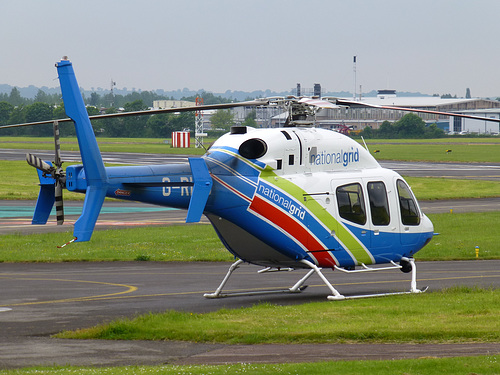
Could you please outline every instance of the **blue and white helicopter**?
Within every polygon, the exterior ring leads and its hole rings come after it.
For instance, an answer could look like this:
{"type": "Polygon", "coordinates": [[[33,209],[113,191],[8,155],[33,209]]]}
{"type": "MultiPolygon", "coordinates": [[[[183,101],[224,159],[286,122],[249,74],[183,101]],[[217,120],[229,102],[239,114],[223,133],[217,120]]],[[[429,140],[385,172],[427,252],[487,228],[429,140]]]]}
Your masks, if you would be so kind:
{"type": "MultiPolygon", "coordinates": [[[[66,113],[69,118],[58,121],[74,121],[83,165],[74,165],[62,170],[56,136],[56,157],[53,165],[32,155],[27,155],[28,162],[39,170],[41,186],[33,220],[34,224],[46,224],[55,201],[62,222],[62,189],[86,194],[82,213],[74,226],[74,242],[90,240],[105,197],[144,202],[164,206],[187,209],[186,222],[198,222],[204,214],[210,221],[223,244],[237,259],[230,267],[227,274],[214,293],[204,295],[208,298],[258,293],[254,291],[242,293],[223,293],[223,288],[231,275],[243,262],[265,267],[262,271],[306,269],[307,273],[290,288],[268,292],[301,293],[309,276],[317,274],[330,290],[329,300],[375,296],[371,295],[343,296],[325,276],[322,268],[352,273],[398,269],[411,274],[410,289],[402,292],[375,294],[380,295],[422,292],[417,287],[414,255],[433,239],[433,224],[421,210],[409,186],[398,173],[381,167],[365,148],[350,138],[333,131],[311,127],[306,118],[318,108],[345,105],[360,105],[359,102],[292,98],[284,101],[290,108],[289,122],[282,128],[257,129],[238,126],[217,140],[201,158],[193,157],[186,163],[161,165],[105,167],[98,146],[71,63],[66,57],[56,64],[66,113]]],[[[97,116],[91,118],[211,109],[270,104],[270,98],[241,103],[97,116]]]]}

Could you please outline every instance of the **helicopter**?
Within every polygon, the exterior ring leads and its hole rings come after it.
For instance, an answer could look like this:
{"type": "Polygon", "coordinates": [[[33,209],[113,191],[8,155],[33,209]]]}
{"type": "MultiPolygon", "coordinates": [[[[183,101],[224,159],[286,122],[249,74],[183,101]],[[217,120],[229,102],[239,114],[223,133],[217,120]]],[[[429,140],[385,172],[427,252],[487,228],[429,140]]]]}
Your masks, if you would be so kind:
{"type": "MultiPolygon", "coordinates": [[[[64,221],[62,190],[84,193],[85,199],[81,215],[74,225],[74,239],[68,243],[90,240],[105,197],[142,202],[187,210],[186,223],[199,222],[203,214],[207,217],[224,246],[236,259],[215,291],[203,296],[210,298],[267,293],[301,293],[306,287],[305,282],[315,273],[329,289],[328,300],[336,300],[424,292],[418,288],[414,255],[434,237],[433,224],[422,211],[409,185],[397,172],[382,167],[365,147],[347,136],[335,131],[313,127],[310,119],[318,109],[364,105],[358,102],[331,98],[272,98],[234,103],[88,116],[71,61],[65,57],[56,63],[67,119],[54,121],[55,159],[52,164],[28,153],[27,162],[38,170],[40,189],[32,224],[46,224],[55,202],[58,225],[64,221]],[[202,157],[190,157],[187,163],[161,165],[105,167],[90,120],[101,118],[236,107],[270,105],[287,106],[289,117],[283,128],[255,128],[234,125],[229,132],[215,141],[202,157]],[[410,290],[364,295],[345,295],[340,293],[324,275],[323,269],[352,273],[398,270],[411,274],[410,290]],[[223,292],[228,279],[244,263],[265,267],[257,272],[306,270],[305,275],[289,288],[265,291],[223,292]],[[59,122],[74,122],[83,165],[72,165],[62,170],[58,132],[59,122]]],[[[383,106],[390,109],[416,111],[412,109],[383,106]]],[[[29,126],[52,121],[7,126],[29,126]]]]}

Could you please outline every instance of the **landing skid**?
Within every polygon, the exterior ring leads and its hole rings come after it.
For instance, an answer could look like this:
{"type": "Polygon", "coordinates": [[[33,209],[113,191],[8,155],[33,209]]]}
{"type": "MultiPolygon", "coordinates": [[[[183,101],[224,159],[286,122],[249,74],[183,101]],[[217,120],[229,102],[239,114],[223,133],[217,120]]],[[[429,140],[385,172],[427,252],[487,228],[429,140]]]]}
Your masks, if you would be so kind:
{"type": "MultiPolygon", "coordinates": [[[[384,293],[365,295],[344,296],[338,292],[315,264],[306,260],[300,261],[311,269],[297,283],[290,288],[285,289],[267,290],[259,290],[238,292],[222,293],[222,290],[226,284],[229,278],[232,274],[244,261],[240,259],[231,265],[227,273],[219,286],[214,293],[206,293],[203,297],[210,298],[218,298],[234,296],[247,296],[267,294],[300,293],[308,286],[304,284],[315,272],[330,290],[332,294],[326,297],[329,300],[338,300],[366,298],[405,294],[424,293],[428,288],[421,290],[416,288],[416,266],[413,258],[403,258],[402,260],[411,264],[411,283],[409,291],[401,292],[384,293]]],[[[401,265],[391,262],[392,266],[376,268],[369,267],[363,264],[361,270],[347,270],[339,268],[335,266],[335,269],[347,273],[372,272],[393,269],[402,269],[401,265]]],[[[269,267],[258,272],[273,272],[269,267]]],[[[289,271],[293,269],[286,268],[289,271]]]]}
{"type": "MultiPolygon", "coordinates": [[[[226,275],[219,286],[214,293],[208,293],[204,294],[204,298],[218,298],[236,296],[248,296],[268,294],[298,293],[299,293],[307,288],[307,286],[303,286],[302,283],[298,286],[297,284],[290,288],[284,289],[260,290],[238,292],[222,293],[222,290],[227,282],[232,273],[245,261],[239,259],[229,267],[229,269],[226,275]]],[[[257,272],[259,273],[270,272],[275,272],[270,268],[266,268],[257,272]]],[[[293,269],[286,268],[285,271],[290,271],[293,269]]]]}

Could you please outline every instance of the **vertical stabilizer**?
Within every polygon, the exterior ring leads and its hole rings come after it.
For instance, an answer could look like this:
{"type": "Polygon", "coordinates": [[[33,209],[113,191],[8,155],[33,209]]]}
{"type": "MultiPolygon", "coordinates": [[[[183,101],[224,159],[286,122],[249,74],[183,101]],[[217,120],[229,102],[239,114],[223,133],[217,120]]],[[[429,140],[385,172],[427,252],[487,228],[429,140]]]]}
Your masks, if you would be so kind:
{"type": "Polygon", "coordinates": [[[106,172],[96,139],[87,112],[74,72],[71,62],[65,58],[56,64],[66,113],[74,122],[87,183],[87,190],[82,214],[75,224],[74,234],[76,241],[86,241],[90,240],[95,224],[104,200],[108,183],[106,172]]]}

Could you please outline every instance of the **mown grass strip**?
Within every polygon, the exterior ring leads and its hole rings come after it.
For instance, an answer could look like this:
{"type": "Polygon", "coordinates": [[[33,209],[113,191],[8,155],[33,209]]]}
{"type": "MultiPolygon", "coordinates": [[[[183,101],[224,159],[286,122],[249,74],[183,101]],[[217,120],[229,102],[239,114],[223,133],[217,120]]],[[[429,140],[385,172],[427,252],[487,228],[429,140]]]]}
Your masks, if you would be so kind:
{"type": "Polygon", "coordinates": [[[406,175],[405,179],[409,184],[418,200],[433,200],[456,199],[487,198],[500,197],[500,182],[496,181],[473,180],[465,179],[432,178],[428,177],[407,177],[406,175]]]}
{"type": "Polygon", "coordinates": [[[456,213],[436,214],[428,214],[434,225],[434,231],[440,235],[434,237],[430,243],[415,255],[416,259],[423,260],[465,260],[476,259],[476,247],[478,247],[479,255],[479,259],[500,259],[500,247],[498,227],[498,223],[500,223],[500,211],[493,212],[473,213],[454,214],[456,213]]]}
{"type": "Polygon", "coordinates": [[[369,144],[369,148],[373,156],[378,160],[426,161],[433,162],[452,162],[475,163],[489,162],[500,163],[500,143],[489,143],[485,144],[477,143],[472,143],[466,144],[460,143],[450,144],[410,143],[403,139],[401,143],[369,144]]]}
{"type": "Polygon", "coordinates": [[[234,258],[224,247],[210,225],[190,225],[158,227],[146,227],[99,231],[95,231],[90,242],[73,243],[61,249],[56,247],[67,242],[73,238],[72,232],[35,234],[29,235],[14,234],[0,236],[0,262],[50,262],[73,261],[131,261],[136,260],[149,261],[230,261],[234,258]]]}
{"type": "MultiPolygon", "coordinates": [[[[368,145],[373,144],[399,144],[403,143],[418,144],[424,144],[422,145],[431,144],[479,144],[477,143],[486,144],[500,144],[500,136],[482,137],[468,137],[459,136],[455,137],[449,137],[429,139],[365,139],[365,141],[368,145]]],[[[358,142],[363,143],[362,139],[358,139],[358,142]]]]}
{"type": "MultiPolygon", "coordinates": [[[[370,150],[377,159],[384,160],[394,160],[460,162],[500,162],[500,137],[492,137],[488,138],[452,138],[428,139],[380,139],[366,140],[370,150]],[[373,153],[376,149],[380,152],[373,153]]],[[[143,138],[105,138],[97,137],[101,151],[112,152],[166,153],[196,155],[201,155],[205,152],[203,148],[195,148],[193,139],[191,148],[173,148],[165,142],[171,139],[143,138]]],[[[0,148],[25,149],[34,149],[53,150],[53,140],[49,137],[0,137],[0,148]]],[[[75,137],[66,137],[61,139],[62,150],[71,151],[78,151],[78,145],[75,137]]],[[[203,143],[210,145],[216,138],[206,138],[203,143]]]]}
{"type": "Polygon", "coordinates": [[[60,375],[70,375],[75,374],[88,375],[93,374],[116,375],[132,374],[143,375],[155,374],[172,375],[211,375],[244,374],[250,375],[301,374],[362,375],[385,374],[396,374],[415,375],[419,374],[434,375],[450,374],[459,375],[467,375],[476,374],[491,375],[498,374],[500,356],[496,355],[485,356],[448,358],[425,358],[406,360],[378,361],[346,361],[306,363],[258,364],[251,364],[245,363],[228,365],[206,366],[199,365],[181,366],[172,365],[150,366],[104,367],[99,368],[93,367],[39,367],[23,369],[5,370],[0,373],[7,375],[49,375],[53,374],[60,375]]]}
{"type": "Polygon", "coordinates": [[[175,340],[199,342],[238,344],[285,343],[309,343],[404,342],[408,343],[490,342],[500,341],[500,322],[497,317],[500,306],[500,290],[461,287],[426,294],[396,296],[367,300],[351,300],[334,303],[327,301],[288,306],[282,306],[266,303],[247,308],[221,310],[204,314],[174,311],[157,314],[150,313],[131,319],[123,319],[91,328],[57,334],[58,338],[141,340],[175,340]]]}
{"type": "MultiPolygon", "coordinates": [[[[35,200],[38,198],[39,190],[39,181],[36,169],[30,166],[24,161],[8,161],[0,160],[0,200],[35,200]]],[[[63,195],[65,200],[83,200],[85,196],[82,194],[74,193],[64,190],[63,195]]],[[[64,168],[70,165],[75,163],[65,163],[64,168]]]]}
{"type": "MultiPolygon", "coordinates": [[[[0,235],[0,262],[49,262],[72,261],[123,261],[140,260],[163,261],[232,261],[233,257],[223,246],[212,227],[206,224],[195,224],[187,226],[146,227],[95,231],[91,241],[72,244],[61,249],[56,248],[73,238],[70,226],[67,232],[23,235],[19,234],[0,235]]],[[[500,212],[494,212],[449,214],[451,213],[428,215],[434,224],[435,232],[440,233],[429,244],[416,254],[415,259],[420,260],[465,260],[476,259],[475,249],[479,247],[479,259],[500,259],[500,243],[498,239],[498,224],[500,220],[500,212]]]]}
{"type": "MultiPolygon", "coordinates": [[[[187,148],[175,148],[171,147],[171,139],[147,138],[104,138],[98,137],[97,141],[102,152],[119,152],[173,154],[200,155],[205,153],[204,148],[194,148],[194,138],[191,143],[193,147],[187,148]]],[[[0,137],[0,148],[11,149],[25,149],[48,150],[54,150],[53,138],[47,137],[0,137]]],[[[77,137],[65,137],[61,139],[61,149],[64,151],[79,151],[77,137]]],[[[205,139],[207,145],[214,140],[205,139]]]]}

